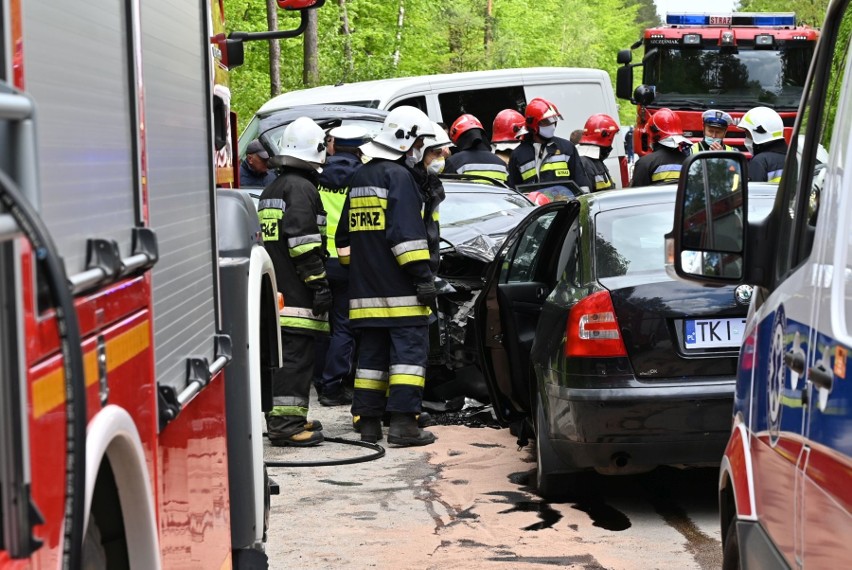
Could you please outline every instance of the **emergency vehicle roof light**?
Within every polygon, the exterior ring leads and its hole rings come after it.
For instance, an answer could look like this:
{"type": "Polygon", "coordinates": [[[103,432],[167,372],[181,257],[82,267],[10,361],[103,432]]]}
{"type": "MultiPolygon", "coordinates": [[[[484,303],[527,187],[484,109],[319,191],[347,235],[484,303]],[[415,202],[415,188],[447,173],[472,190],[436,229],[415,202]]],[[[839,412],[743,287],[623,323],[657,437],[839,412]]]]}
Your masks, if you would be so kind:
{"type": "Polygon", "coordinates": [[[736,44],[734,32],[731,30],[726,30],[721,32],[720,37],[719,46],[732,46],[736,44]]]}
{"type": "Polygon", "coordinates": [[[794,13],[781,13],[777,14],[769,14],[753,15],[753,21],[755,26],[787,26],[794,27],[796,23],[796,18],[794,13]]]}
{"type": "Polygon", "coordinates": [[[736,12],[722,15],[718,14],[712,14],[666,13],[666,24],[674,26],[727,26],[731,25],[738,26],[781,27],[795,27],[796,21],[795,13],[790,12],[780,13],[756,13],[736,12]]]}
{"type": "Polygon", "coordinates": [[[698,26],[707,25],[709,22],[709,16],[705,14],[667,14],[666,19],[666,24],[671,25],[694,26],[698,26]]]}

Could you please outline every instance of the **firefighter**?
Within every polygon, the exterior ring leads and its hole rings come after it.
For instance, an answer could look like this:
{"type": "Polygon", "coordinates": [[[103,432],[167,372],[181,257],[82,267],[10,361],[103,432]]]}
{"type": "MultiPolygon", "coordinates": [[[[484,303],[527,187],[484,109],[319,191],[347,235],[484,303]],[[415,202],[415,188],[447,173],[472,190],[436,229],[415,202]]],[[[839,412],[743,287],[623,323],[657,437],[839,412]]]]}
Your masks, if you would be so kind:
{"type": "Polygon", "coordinates": [[[440,257],[440,243],[439,204],[445,199],[445,192],[441,181],[438,176],[443,170],[445,166],[443,151],[452,144],[451,140],[438,124],[434,123],[436,137],[424,139],[423,158],[412,170],[416,181],[419,185],[424,203],[423,218],[425,224],[430,255],[430,269],[433,275],[437,274],[440,257]]]}
{"type": "Polygon", "coordinates": [[[783,171],[788,146],[784,138],[784,131],[783,121],[778,113],[767,107],[757,107],[748,111],[741,120],[738,126],[746,131],[745,145],[748,151],[753,155],[749,162],[749,179],[755,181],[780,182],[783,171]]]}
{"type": "Polygon", "coordinates": [[[354,354],[355,340],[349,322],[348,270],[342,267],[339,262],[334,237],[353,175],[362,165],[362,153],[359,147],[372,139],[365,128],[354,125],[343,125],[330,130],[327,139],[334,139],[335,154],[328,157],[319,178],[318,189],[327,218],[327,249],[329,256],[326,262],[326,270],[333,301],[330,317],[331,334],[325,356],[321,363],[322,369],[317,387],[319,403],[324,406],[350,405],[352,401],[351,393],[344,385],[344,380],[350,376],[354,354]]]}
{"type": "Polygon", "coordinates": [[[507,166],[512,152],[520,143],[520,137],[526,133],[524,115],[513,109],[505,109],[496,115],[492,127],[491,147],[494,154],[500,158],[507,166]]]}
{"type": "Polygon", "coordinates": [[[667,108],[660,108],[650,119],[647,128],[652,144],[652,152],[641,157],[637,160],[634,168],[631,186],[635,187],[676,183],[680,175],[682,164],[686,158],[685,150],[689,145],[689,140],[684,137],[680,119],[674,112],[667,108]]]}
{"type": "Polygon", "coordinates": [[[595,114],[588,118],[583,129],[583,134],[577,149],[587,176],[593,186],[592,191],[601,191],[617,188],[604,161],[610,155],[614,138],[620,129],[617,123],[611,116],[604,114],[595,114]]]}
{"type": "Polygon", "coordinates": [[[359,421],[362,441],[375,442],[382,438],[381,418],[385,411],[391,413],[388,443],[401,446],[427,445],[435,440],[433,433],[420,429],[416,416],[421,410],[428,354],[428,320],[437,294],[430,262],[427,231],[422,216],[425,204],[411,169],[424,158],[424,137],[435,137],[435,127],[423,112],[411,106],[400,106],[389,113],[374,140],[360,147],[371,160],[354,175],[341,218],[348,221],[337,226],[336,241],[340,262],[350,266],[350,324],[360,334],[355,377],[352,413],[359,421]]]}
{"type": "Polygon", "coordinates": [[[554,104],[540,98],[535,98],[530,101],[525,110],[525,124],[527,131],[520,144],[512,153],[508,167],[509,173],[508,183],[514,188],[521,184],[543,182],[553,182],[556,186],[561,181],[572,181],[582,189],[588,189],[590,184],[578,157],[575,146],[568,140],[555,136],[557,121],[562,118],[554,104]]]}
{"type": "Polygon", "coordinates": [[[728,145],[723,142],[729,128],[733,122],[731,116],[727,113],[723,111],[714,109],[706,110],[702,115],[704,139],[693,144],[690,150],[690,154],[695,154],[702,151],[717,150],[735,151],[736,149],[728,145]]]}
{"type": "MultiPolygon", "coordinates": [[[[451,140],[459,150],[446,160],[445,172],[452,174],[462,174],[484,176],[499,182],[506,182],[508,175],[505,163],[492,153],[483,125],[476,117],[470,114],[463,114],[454,121],[449,130],[451,140]]],[[[480,180],[474,180],[478,182],[485,182],[480,180]]]]}
{"type": "Polygon", "coordinates": [[[269,155],[262,145],[259,140],[255,139],[247,145],[245,158],[240,162],[240,187],[265,187],[276,178],[276,174],[274,170],[270,169],[268,163],[269,155]]]}
{"type": "Polygon", "coordinates": [[[316,185],[318,172],[326,156],[323,130],[308,117],[300,117],[286,127],[281,137],[278,153],[273,159],[281,167],[281,173],[262,193],[257,207],[263,233],[264,244],[273,262],[278,290],[284,296],[280,316],[283,366],[275,372],[273,379],[273,407],[267,416],[267,431],[270,442],[276,446],[312,446],[323,442],[322,432],[307,418],[315,352],[315,336],[329,333],[328,313],[332,300],[324,266],[325,252],[325,215],[316,185]]]}

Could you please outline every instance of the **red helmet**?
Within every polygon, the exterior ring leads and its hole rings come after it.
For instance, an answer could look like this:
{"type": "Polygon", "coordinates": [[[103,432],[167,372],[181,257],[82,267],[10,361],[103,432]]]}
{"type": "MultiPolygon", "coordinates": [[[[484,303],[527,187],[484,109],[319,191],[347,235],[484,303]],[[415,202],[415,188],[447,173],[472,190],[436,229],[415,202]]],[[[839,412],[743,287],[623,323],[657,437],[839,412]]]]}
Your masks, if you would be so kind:
{"type": "Polygon", "coordinates": [[[523,115],[515,110],[511,109],[505,109],[496,115],[493,123],[491,143],[506,142],[517,142],[518,138],[526,133],[525,126],[525,119],[523,115]]]}
{"type": "Polygon", "coordinates": [[[585,124],[582,137],[579,143],[586,144],[590,144],[608,148],[612,146],[614,136],[619,130],[619,126],[613,118],[605,114],[595,114],[588,118],[585,124]]]}
{"type": "Polygon", "coordinates": [[[470,114],[463,114],[454,121],[449,130],[450,137],[453,143],[457,143],[460,136],[471,129],[479,129],[484,131],[484,128],[481,122],[474,116],[470,114]]]}
{"type": "Polygon", "coordinates": [[[325,0],[277,0],[277,3],[280,8],[287,10],[300,10],[318,8],[322,6],[325,0]]]}
{"type": "Polygon", "coordinates": [[[525,118],[528,129],[533,132],[539,133],[539,125],[542,120],[555,117],[561,120],[562,117],[555,105],[541,98],[534,98],[528,104],[525,110],[525,118]]]}
{"type": "Polygon", "coordinates": [[[652,142],[657,143],[664,139],[675,136],[683,136],[683,130],[680,117],[671,110],[667,108],[661,108],[652,116],[649,122],[648,127],[652,142]]]}

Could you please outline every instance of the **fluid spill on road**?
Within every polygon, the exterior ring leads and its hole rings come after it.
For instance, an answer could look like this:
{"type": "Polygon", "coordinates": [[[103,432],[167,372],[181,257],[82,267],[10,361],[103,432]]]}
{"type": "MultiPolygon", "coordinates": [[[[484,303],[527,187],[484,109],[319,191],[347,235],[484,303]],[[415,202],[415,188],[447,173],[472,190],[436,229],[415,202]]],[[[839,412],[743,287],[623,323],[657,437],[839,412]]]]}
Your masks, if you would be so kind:
{"type": "Polygon", "coordinates": [[[346,487],[351,486],[361,486],[364,484],[357,482],[338,481],[327,479],[316,480],[321,483],[325,483],[337,486],[342,486],[346,487]]]}
{"type": "MultiPolygon", "coordinates": [[[[626,530],[632,526],[628,516],[606,503],[600,488],[600,476],[585,473],[576,475],[574,483],[561,500],[552,502],[558,504],[573,503],[572,508],[586,513],[592,521],[593,526],[616,532],[626,530]]],[[[528,472],[511,473],[508,478],[511,482],[521,487],[521,491],[535,494],[535,469],[528,472]]],[[[549,506],[547,502],[541,502],[541,504],[549,506]]]]}
{"type": "Polygon", "coordinates": [[[551,508],[549,504],[541,501],[529,501],[526,495],[522,493],[512,492],[494,492],[486,493],[487,495],[503,497],[506,500],[497,502],[514,505],[512,508],[502,511],[498,514],[507,514],[517,512],[528,512],[537,513],[540,520],[541,521],[525,527],[521,530],[536,531],[551,527],[563,517],[558,511],[551,508]]]}

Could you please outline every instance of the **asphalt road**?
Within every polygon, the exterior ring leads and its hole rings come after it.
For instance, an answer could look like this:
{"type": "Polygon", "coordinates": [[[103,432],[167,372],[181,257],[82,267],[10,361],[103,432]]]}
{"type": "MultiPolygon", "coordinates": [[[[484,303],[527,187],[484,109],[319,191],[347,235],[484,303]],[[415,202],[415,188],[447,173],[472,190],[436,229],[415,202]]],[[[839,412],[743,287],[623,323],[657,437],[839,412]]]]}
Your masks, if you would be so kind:
{"type": "MultiPolygon", "coordinates": [[[[351,568],[408,569],[480,568],[674,569],[712,569],[721,568],[721,545],[717,517],[716,489],[717,469],[676,470],[668,468],[637,476],[608,477],[592,474],[582,479],[564,503],[546,503],[535,494],[535,459],[532,445],[520,450],[508,430],[457,426],[430,427],[440,438],[435,444],[419,448],[387,448],[384,458],[343,466],[270,467],[270,475],[280,486],[281,494],[273,497],[268,546],[270,568],[336,569],[351,568]]],[[[370,450],[332,443],[309,449],[270,448],[267,441],[267,461],[311,462],[368,455],[370,450]]],[[[310,417],[322,420],[326,436],[357,439],[346,407],[325,408],[315,405],[310,417]]]]}

